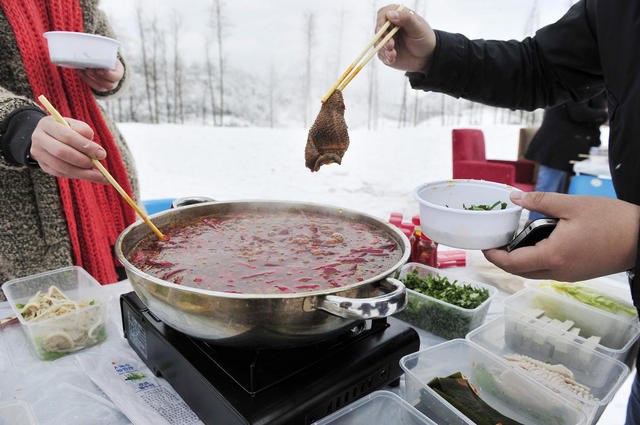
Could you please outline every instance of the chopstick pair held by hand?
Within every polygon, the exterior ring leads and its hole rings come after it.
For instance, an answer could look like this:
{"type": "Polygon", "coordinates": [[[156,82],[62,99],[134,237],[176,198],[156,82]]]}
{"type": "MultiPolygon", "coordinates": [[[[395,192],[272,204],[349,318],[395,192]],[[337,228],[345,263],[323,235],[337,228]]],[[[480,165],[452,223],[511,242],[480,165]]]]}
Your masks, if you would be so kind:
{"type": "MultiPolygon", "coordinates": [[[[399,27],[395,26],[385,35],[384,35],[392,24],[387,20],[385,24],[378,31],[370,42],[358,56],[347,68],[322,99],[322,103],[326,102],[336,89],[342,91],[360,71],[377,53],[398,31],[399,27]]],[[[404,5],[401,5],[395,10],[399,12],[404,9],[404,5]]]]}
{"type": "MultiPolygon", "coordinates": [[[[163,240],[167,238],[164,235],[150,220],[141,208],[140,209],[137,205],[120,185],[111,175],[97,159],[93,158],[91,160],[94,165],[104,176],[107,180],[118,192],[125,200],[138,214],[158,237],[163,240]]],[[[60,123],[71,129],[69,124],[53,106],[44,95],[40,95],[38,99],[52,116],[60,123]]]]}

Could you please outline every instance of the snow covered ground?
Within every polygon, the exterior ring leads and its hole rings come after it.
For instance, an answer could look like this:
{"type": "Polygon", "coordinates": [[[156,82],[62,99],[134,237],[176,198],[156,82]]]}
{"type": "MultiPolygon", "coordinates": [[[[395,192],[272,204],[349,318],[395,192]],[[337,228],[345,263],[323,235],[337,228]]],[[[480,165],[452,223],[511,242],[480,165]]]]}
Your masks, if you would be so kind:
{"type": "MultiPolygon", "coordinates": [[[[304,165],[304,149],[308,131],[301,129],[221,128],[192,126],[125,124],[119,125],[129,143],[137,162],[143,199],[202,195],[221,200],[242,199],[270,199],[320,202],[354,209],[384,218],[393,210],[413,215],[417,213],[417,205],[412,196],[413,189],[423,182],[451,178],[451,129],[443,127],[391,128],[376,131],[350,130],[351,143],[341,165],[334,164],[322,167],[318,173],[311,173],[304,165]]],[[[518,126],[504,126],[486,129],[487,156],[493,158],[515,158],[517,150],[518,126]]]]}

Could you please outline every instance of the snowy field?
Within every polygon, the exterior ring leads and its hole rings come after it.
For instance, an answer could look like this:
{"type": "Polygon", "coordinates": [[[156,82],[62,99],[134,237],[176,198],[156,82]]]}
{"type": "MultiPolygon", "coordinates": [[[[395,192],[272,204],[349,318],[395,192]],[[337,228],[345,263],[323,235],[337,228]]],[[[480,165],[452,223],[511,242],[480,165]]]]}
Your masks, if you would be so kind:
{"type": "MultiPolygon", "coordinates": [[[[189,126],[128,124],[119,125],[130,145],[138,166],[143,199],[200,195],[222,200],[259,199],[305,201],[329,204],[353,209],[384,218],[393,210],[409,214],[417,214],[417,204],[413,199],[412,192],[419,184],[430,181],[451,178],[451,129],[446,127],[392,128],[378,131],[356,130],[350,131],[350,145],[341,165],[334,164],[322,167],[318,173],[311,173],[304,165],[304,149],[308,133],[302,129],[222,128],[189,126]]],[[[486,129],[487,157],[501,159],[515,158],[517,152],[518,126],[503,126],[486,129]]]]}

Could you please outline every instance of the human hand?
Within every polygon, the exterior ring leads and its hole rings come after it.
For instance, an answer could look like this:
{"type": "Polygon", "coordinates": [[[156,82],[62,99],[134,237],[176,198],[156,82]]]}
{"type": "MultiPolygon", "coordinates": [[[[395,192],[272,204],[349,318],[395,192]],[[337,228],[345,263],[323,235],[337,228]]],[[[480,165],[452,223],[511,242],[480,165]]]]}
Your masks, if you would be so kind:
{"type": "Polygon", "coordinates": [[[116,62],[116,66],[113,70],[85,68],[86,69],[77,69],[76,71],[82,80],[86,82],[91,88],[97,92],[106,92],[115,89],[122,78],[124,74],[124,66],[118,59],[116,62]]]}
{"type": "Polygon", "coordinates": [[[484,256],[492,263],[508,272],[528,278],[537,279],[551,279],[563,281],[577,281],[619,272],[632,268],[635,264],[640,222],[640,207],[630,203],[615,199],[603,197],[569,195],[555,193],[533,192],[528,193],[516,191],[511,193],[511,200],[524,208],[541,212],[549,216],[556,217],[560,220],[550,236],[534,246],[519,248],[509,252],[499,249],[484,250],[484,256]]]}
{"type": "Polygon", "coordinates": [[[30,151],[31,158],[39,163],[41,169],[49,174],[57,177],[76,178],[102,184],[109,184],[101,172],[93,167],[92,157],[102,161],[106,156],[106,152],[101,146],[91,140],[94,135],[93,131],[85,122],[68,118],[64,118],[71,125],[71,129],[58,122],[51,116],[46,116],[39,121],[32,135],[32,143],[30,151]]]}
{"type": "Polygon", "coordinates": [[[398,33],[386,43],[384,47],[377,53],[381,61],[390,67],[406,71],[426,71],[432,58],[436,43],[435,33],[429,25],[423,18],[406,8],[398,12],[398,5],[386,5],[378,11],[377,18],[376,33],[388,20],[393,24],[400,27],[398,33]]]}

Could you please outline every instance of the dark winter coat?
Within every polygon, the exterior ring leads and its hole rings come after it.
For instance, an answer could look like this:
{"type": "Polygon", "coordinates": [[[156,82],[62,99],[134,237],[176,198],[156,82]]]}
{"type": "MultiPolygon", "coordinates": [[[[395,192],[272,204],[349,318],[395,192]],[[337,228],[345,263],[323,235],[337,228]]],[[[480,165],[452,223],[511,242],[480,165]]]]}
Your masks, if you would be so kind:
{"type": "MultiPolygon", "coordinates": [[[[500,41],[470,40],[462,35],[436,31],[437,45],[429,71],[409,73],[411,83],[414,88],[437,91],[492,105],[528,110],[560,104],[569,100],[580,101],[590,98],[606,89],[610,129],[609,162],[614,185],[619,198],[640,205],[640,55],[637,50],[640,45],[640,0],[580,0],[558,22],[540,29],[534,37],[518,41],[500,41]]],[[[640,273],[636,273],[630,288],[636,307],[640,307],[640,273]]],[[[639,248],[636,270],[640,262],[639,248]]]]}
{"type": "Polygon", "coordinates": [[[581,154],[588,154],[591,147],[600,145],[600,125],[607,120],[606,101],[606,95],[602,94],[586,101],[578,102],[570,101],[558,106],[545,109],[543,120],[539,129],[529,145],[525,154],[526,158],[548,167],[568,172],[572,172],[573,166],[571,161],[582,160],[581,154]]]}

